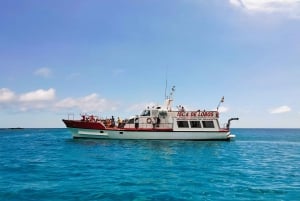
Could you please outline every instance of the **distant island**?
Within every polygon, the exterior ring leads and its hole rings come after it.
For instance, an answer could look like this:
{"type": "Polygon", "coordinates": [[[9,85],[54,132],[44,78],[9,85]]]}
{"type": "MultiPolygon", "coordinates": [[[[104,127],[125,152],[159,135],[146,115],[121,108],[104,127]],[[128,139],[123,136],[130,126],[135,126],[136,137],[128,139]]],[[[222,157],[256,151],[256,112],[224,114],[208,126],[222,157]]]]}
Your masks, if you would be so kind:
{"type": "Polygon", "coordinates": [[[19,129],[23,129],[25,128],[17,127],[12,127],[14,128],[9,128],[7,129],[15,130],[19,129]]]}

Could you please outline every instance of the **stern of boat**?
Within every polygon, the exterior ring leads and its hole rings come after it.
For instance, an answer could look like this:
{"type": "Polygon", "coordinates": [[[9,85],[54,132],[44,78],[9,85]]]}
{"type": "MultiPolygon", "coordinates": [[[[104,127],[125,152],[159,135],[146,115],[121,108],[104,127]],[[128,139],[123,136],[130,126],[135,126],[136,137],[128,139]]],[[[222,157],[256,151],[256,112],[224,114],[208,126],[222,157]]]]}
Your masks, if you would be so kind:
{"type": "Polygon", "coordinates": [[[226,125],[226,128],[224,129],[228,130],[227,137],[228,140],[234,139],[236,136],[236,135],[230,133],[230,129],[231,121],[238,120],[240,119],[238,118],[232,118],[228,119],[228,121],[226,125]]]}

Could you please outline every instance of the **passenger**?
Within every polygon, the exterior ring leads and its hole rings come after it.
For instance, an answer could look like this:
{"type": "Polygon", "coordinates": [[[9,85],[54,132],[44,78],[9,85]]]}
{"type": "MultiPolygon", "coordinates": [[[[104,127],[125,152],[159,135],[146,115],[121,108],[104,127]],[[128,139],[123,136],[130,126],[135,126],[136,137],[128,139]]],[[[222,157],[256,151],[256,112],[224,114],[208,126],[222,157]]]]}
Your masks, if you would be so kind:
{"type": "Polygon", "coordinates": [[[138,129],[139,127],[139,119],[137,117],[135,120],[135,128],[138,129]]]}
{"type": "Polygon", "coordinates": [[[119,125],[116,125],[120,128],[122,121],[118,116],[117,120],[117,124],[119,125]]]}
{"type": "Polygon", "coordinates": [[[158,116],[157,118],[157,122],[156,127],[159,127],[160,122],[160,118],[158,116]]]}
{"type": "Polygon", "coordinates": [[[115,121],[114,116],[112,116],[111,121],[111,127],[115,127],[115,121]]]}
{"type": "Polygon", "coordinates": [[[111,119],[106,119],[106,125],[107,127],[111,127],[111,119]]]}

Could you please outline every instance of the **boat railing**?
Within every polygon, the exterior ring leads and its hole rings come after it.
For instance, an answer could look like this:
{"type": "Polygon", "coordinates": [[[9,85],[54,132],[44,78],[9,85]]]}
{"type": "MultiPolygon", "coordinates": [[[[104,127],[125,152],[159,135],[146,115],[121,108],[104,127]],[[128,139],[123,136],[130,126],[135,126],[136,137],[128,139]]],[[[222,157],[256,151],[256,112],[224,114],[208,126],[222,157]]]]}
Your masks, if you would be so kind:
{"type": "Polygon", "coordinates": [[[74,113],[69,113],[67,114],[68,116],[68,120],[74,120],[74,113]]]}
{"type": "Polygon", "coordinates": [[[167,129],[169,129],[173,127],[173,124],[171,123],[161,123],[157,125],[156,124],[156,128],[167,129]]]}

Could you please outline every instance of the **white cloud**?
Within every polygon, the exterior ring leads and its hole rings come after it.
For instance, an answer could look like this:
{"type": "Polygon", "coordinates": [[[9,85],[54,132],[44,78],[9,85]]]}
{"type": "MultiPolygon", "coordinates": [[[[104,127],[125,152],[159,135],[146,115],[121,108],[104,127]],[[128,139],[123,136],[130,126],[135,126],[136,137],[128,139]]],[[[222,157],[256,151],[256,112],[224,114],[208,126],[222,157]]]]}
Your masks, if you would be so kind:
{"type": "Polygon", "coordinates": [[[75,99],[76,98],[67,98],[60,101],[55,104],[55,108],[62,109],[78,109],[83,112],[102,112],[112,110],[116,110],[117,104],[108,100],[104,98],[100,98],[97,94],[94,93],[87,96],[75,99]]]}
{"type": "Polygon", "coordinates": [[[15,97],[15,93],[12,91],[6,88],[1,88],[0,91],[0,103],[4,103],[9,102],[13,100],[14,100],[15,97]]]}
{"type": "Polygon", "coordinates": [[[55,89],[51,88],[47,90],[39,89],[35,91],[28,92],[20,95],[17,94],[11,90],[6,88],[2,88],[1,90],[0,88],[0,107],[7,109],[9,109],[15,111],[23,111],[23,112],[34,109],[34,110],[38,109],[38,110],[47,108],[51,109],[55,98],[55,89]]]}
{"type": "Polygon", "coordinates": [[[229,2],[235,6],[239,6],[243,7],[243,2],[239,0],[229,0],[229,2]]]}
{"type": "Polygon", "coordinates": [[[81,112],[101,112],[113,111],[117,109],[118,103],[100,97],[95,93],[83,97],[77,98],[67,98],[57,101],[56,100],[56,93],[55,89],[51,88],[47,90],[41,89],[25,93],[18,95],[9,89],[3,87],[0,91],[0,107],[1,107],[15,111],[19,111],[24,112],[35,110],[46,110],[53,111],[59,109],[65,109],[78,110],[81,112]],[[14,104],[7,104],[12,103],[14,104]]]}
{"type": "Polygon", "coordinates": [[[51,104],[43,102],[39,102],[35,103],[31,102],[26,102],[28,103],[20,103],[19,108],[19,110],[23,112],[35,110],[40,110],[49,109],[53,108],[51,106],[51,104]]]}
{"type": "Polygon", "coordinates": [[[52,88],[51,88],[47,90],[40,89],[35,91],[30,92],[20,95],[19,100],[22,102],[30,102],[43,101],[47,101],[54,100],[55,98],[55,90],[52,88]]]}
{"type": "Polygon", "coordinates": [[[229,108],[222,106],[220,106],[218,111],[221,113],[225,113],[228,112],[229,108]]]}
{"type": "Polygon", "coordinates": [[[271,109],[270,112],[272,114],[277,114],[289,112],[291,111],[291,108],[289,106],[283,105],[285,106],[281,106],[276,108],[271,109]]]}
{"type": "Polygon", "coordinates": [[[71,98],[67,98],[65,99],[64,99],[60,101],[55,104],[55,107],[60,108],[72,108],[77,106],[78,105],[78,101],[74,100],[76,99],[71,98]]]}
{"type": "Polygon", "coordinates": [[[298,0],[229,0],[229,1],[232,5],[245,10],[252,12],[276,13],[281,13],[286,15],[290,17],[299,18],[300,16],[300,1],[298,0]]]}
{"type": "Polygon", "coordinates": [[[129,106],[126,110],[128,112],[139,113],[143,111],[146,107],[150,107],[150,108],[156,105],[158,105],[153,102],[148,102],[150,103],[140,103],[129,106]]]}
{"type": "Polygon", "coordinates": [[[42,68],[40,68],[35,71],[34,74],[38,76],[45,77],[45,78],[50,77],[52,73],[51,69],[44,67],[42,68]]]}

